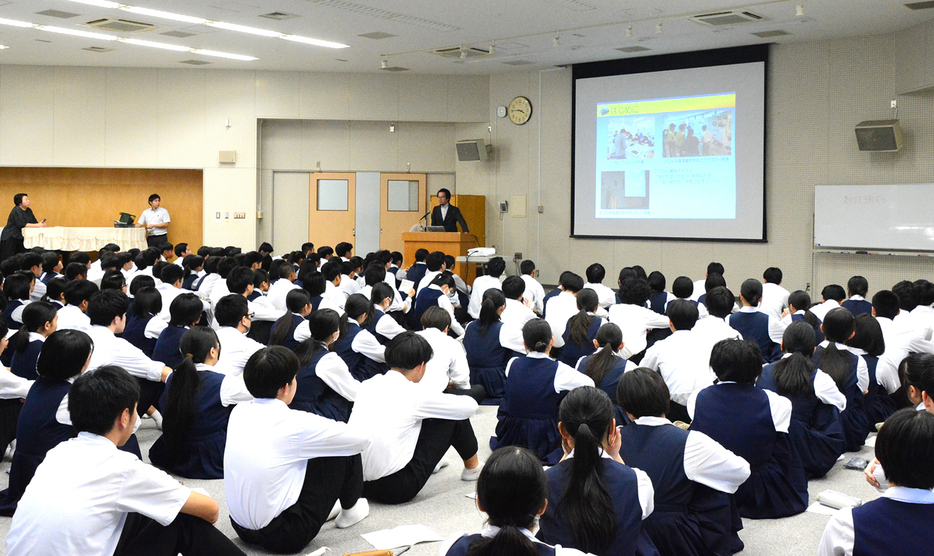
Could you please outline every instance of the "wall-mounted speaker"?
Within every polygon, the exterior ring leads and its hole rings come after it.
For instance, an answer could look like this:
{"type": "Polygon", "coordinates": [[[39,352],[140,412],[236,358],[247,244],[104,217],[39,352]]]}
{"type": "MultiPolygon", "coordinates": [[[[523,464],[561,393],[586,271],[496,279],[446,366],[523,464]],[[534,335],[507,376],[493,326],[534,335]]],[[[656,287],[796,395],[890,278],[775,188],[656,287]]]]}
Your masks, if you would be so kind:
{"type": "Polygon", "coordinates": [[[856,125],[855,131],[859,150],[877,152],[896,152],[902,147],[903,135],[898,120],[876,120],[872,121],[863,121],[856,125]]]}
{"type": "Polygon", "coordinates": [[[492,145],[487,145],[483,139],[473,139],[471,140],[461,140],[456,142],[456,148],[458,160],[462,162],[467,161],[479,161],[486,160],[492,152],[492,145]]]}

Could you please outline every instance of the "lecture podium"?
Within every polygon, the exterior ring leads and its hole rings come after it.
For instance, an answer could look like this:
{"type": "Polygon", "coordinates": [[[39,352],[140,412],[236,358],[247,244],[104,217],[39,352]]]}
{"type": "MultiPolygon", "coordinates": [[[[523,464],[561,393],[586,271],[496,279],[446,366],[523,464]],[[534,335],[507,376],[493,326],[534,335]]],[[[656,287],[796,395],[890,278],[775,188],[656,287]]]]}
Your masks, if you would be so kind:
{"type": "MultiPolygon", "coordinates": [[[[478,241],[473,234],[457,232],[403,232],[402,237],[404,244],[404,265],[409,266],[415,263],[415,251],[424,248],[430,252],[439,251],[455,257],[466,256],[468,249],[478,247],[478,241]]],[[[457,264],[454,273],[460,276],[467,284],[471,284],[476,276],[476,268],[466,264],[457,264]]]]}

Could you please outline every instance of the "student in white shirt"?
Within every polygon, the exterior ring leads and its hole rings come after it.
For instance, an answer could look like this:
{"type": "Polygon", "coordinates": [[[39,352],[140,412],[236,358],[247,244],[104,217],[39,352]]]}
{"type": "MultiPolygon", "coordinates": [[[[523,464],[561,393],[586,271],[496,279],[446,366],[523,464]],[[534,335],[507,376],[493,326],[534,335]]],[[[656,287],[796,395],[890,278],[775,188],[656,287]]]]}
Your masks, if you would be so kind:
{"type": "Polygon", "coordinates": [[[586,270],[586,277],[587,281],[583,287],[594,290],[598,294],[599,304],[603,309],[607,309],[611,306],[616,303],[616,293],[611,289],[601,283],[605,277],[605,268],[600,263],[592,263],[586,270]]]}
{"type": "Polygon", "coordinates": [[[709,362],[710,353],[714,345],[718,342],[725,339],[742,339],[741,334],[730,326],[726,320],[733,310],[735,303],[735,297],[731,291],[725,287],[721,286],[713,288],[707,292],[705,300],[709,314],[708,318],[699,319],[691,330],[691,334],[696,338],[703,351],[696,354],[702,362],[709,362]]]}
{"type": "Polygon", "coordinates": [[[500,315],[501,326],[499,335],[500,345],[517,353],[525,353],[525,346],[522,334],[522,329],[527,322],[537,317],[527,303],[524,296],[526,282],[518,277],[512,276],[505,279],[502,285],[502,291],[505,298],[505,307],[500,315]]]}
{"type": "Polygon", "coordinates": [[[776,319],[781,319],[784,311],[788,306],[788,300],[790,292],[781,286],[783,275],[781,269],[774,267],[769,267],[764,271],[763,278],[763,291],[759,309],[776,319]]]}
{"type": "Polygon", "coordinates": [[[299,361],[293,352],[280,346],[272,346],[253,354],[244,369],[244,382],[255,400],[237,405],[230,415],[224,461],[224,484],[229,514],[234,529],[243,541],[277,553],[293,553],[301,551],[316,535],[338,503],[340,508],[336,523],[338,528],[350,527],[365,518],[369,511],[368,503],[361,495],[363,480],[360,452],[370,444],[365,431],[307,412],[288,409],[296,393],[299,361]]]}
{"type": "Polygon", "coordinates": [[[546,302],[545,319],[551,328],[554,338],[554,346],[557,350],[564,346],[563,335],[567,328],[567,323],[570,318],[579,312],[576,300],[577,294],[584,286],[583,278],[574,273],[569,272],[561,274],[559,288],[563,291],[546,302]]]}
{"type": "Polygon", "coordinates": [[[647,344],[646,337],[649,329],[660,328],[668,328],[669,320],[667,316],[658,314],[645,306],[650,294],[650,288],[646,282],[635,278],[626,278],[620,283],[619,298],[620,303],[613,306],[609,309],[609,321],[620,327],[626,344],[620,353],[621,357],[627,360],[645,350],[647,344]]]}
{"type": "Polygon", "coordinates": [[[345,305],[349,297],[344,291],[339,288],[343,278],[341,273],[342,271],[340,261],[333,263],[329,262],[322,264],[320,271],[325,279],[325,291],[322,297],[331,302],[332,306],[336,306],[339,310],[338,312],[345,310],[345,305]]]}
{"type": "Polygon", "coordinates": [[[486,264],[486,275],[477,277],[473,282],[468,309],[468,314],[474,319],[478,318],[484,292],[489,288],[501,289],[501,285],[500,278],[505,271],[505,261],[500,257],[495,257],[486,264]]]}
{"type": "Polygon", "coordinates": [[[466,481],[476,481],[482,466],[477,454],[478,443],[469,419],[478,409],[477,401],[468,396],[458,396],[436,392],[417,384],[425,374],[427,362],[431,359],[432,349],[425,339],[412,332],[405,332],[392,340],[386,348],[386,360],[391,369],[386,374],[375,376],[361,384],[349,422],[351,426],[361,427],[371,435],[371,443],[363,453],[364,492],[367,497],[388,504],[399,504],[410,500],[418,494],[449,447],[453,446],[465,463],[461,478],[466,481]]]}
{"type": "Polygon", "coordinates": [[[241,376],[246,363],[251,356],[265,346],[246,335],[251,327],[253,314],[249,311],[248,302],[242,295],[230,294],[219,301],[215,310],[215,320],[219,326],[216,332],[221,346],[221,353],[215,371],[235,376],[241,376]]]}
{"type": "Polygon", "coordinates": [[[60,444],[48,452],[19,504],[6,540],[7,555],[14,556],[37,554],[49,555],[102,554],[127,555],[150,554],[156,555],[245,554],[213,526],[219,515],[217,502],[182,485],[167,474],[117,449],[131,437],[137,418],[138,387],[135,380],[120,367],[107,366],[79,376],[69,390],[69,409],[78,437],[60,444]]]}
{"type": "MultiPolygon", "coordinates": [[[[249,301],[255,290],[255,273],[245,266],[239,266],[230,270],[224,283],[229,294],[236,294],[248,300],[249,313],[252,313],[251,320],[256,321],[265,321],[276,322],[285,312],[275,309],[266,297],[261,295],[249,301]]],[[[221,296],[214,299],[213,293],[219,291],[217,283],[212,293],[212,305],[215,309],[215,317],[214,324],[217,324],[216,313],[216,306],[222,298],[227,296],[221,296]]]]}
{"type": "Polygon", "coordinates": [[[432,355],[426,366],[425,375],[419,384],[434,391],[470,396],[480,403],[485,396],[485,389],[480,385],[470,386],[470,372],[465,350],[462,343],[448,335],[451,323],[451,317],[447,312],[439,307],[431,307],[422,315],[421,322],[423,330],[416,333],[427,340],[432,349],[432,355]]]}
{"type": "Polygon", "coordinates": [[[520,264],[521,279],[525,282],[526,287],[523,296],[528,302],[529,307],[538,314],[541,315],[544,309],[543,305],[545,294],[544,289],[539,281],[536,279],[539,274],[534,262],[530,260],[523,260],[520,264]]]}
{"type": "Polygon", "coordinates": [[[445,253],[438,251],[433,251],[427,256],[425,262],[427,269],[424,275],[416,286],[416,296],[421,290],[430,285],[433,279],[440,274],[444,273],[446,269],[445,260],[445,253]]]}
{"type": "Polygon", "coordinates": [[[90,320],[86,314],[89,301],[93,295],[100,290],[97,286],[87,280],[73,280],[65,286],[64,296],[67,304],[58,311],[58,329],[64,330],[69,329],[81,330],[87,332],[91,325],[90,320]]]}
{"type": "Polygon", "coordinates": [[[166,264],[162,268],[161,273],[159,277],[162,282],[157,288],[162,297],[162,310],[158,316],[163,320],[167,322],[171,319],[170,308],[173,301],[179,296],[190,292],[181,288],[184,277],[184,269],[175,265],[166,264]]]}
{"type": "Polygon", "coordinates": [[[46,283],[39,279],[43,275],[42,268],[43,262],[42,257],[39,253],[28,251],[22,255],[22,259],[21,268],[24,272],[28,272],[33,274],[35,278],[34,288],[30,295],[30,301],[39,301],[46,292],[46,283]]]}
{"type": "MultiPolygon", "coordinates": [[[[672,288],[672,292],[676,299],[688,300],[695,304],[698,308],[699,314],[699,318],[705,318],[708,314],[704,305],[697,300],[694,295],[694,285],[688,276],[679,276],[673,281],[672,288]]],[[[697,297],[698,298],[706,293],[706,290],[697,297]]],[[[704,288],[706,288],[706,279],[704,288]]]]}
{"type": "Polygon", "coordinates": [[[821,292],[822,298],[822,303],[816,305],[810,308],[811,313],[815,315],[819,320],[823,321],[827,313],[833,309],[840,307],[840,303],[846,298],[845,290],[840,285],[832,284],[824,287],[821,292]]]}
{"type": "Polygon", "coordinates": [[[155,247],[167,241],[167,229],[171,220],[168,212],[165,208],[161,207],[161,197],[157,194],[152,194],[149,198],[150,209],[144,210],[137,221],[136,227],[145,227],[147,231],[147,244],[151,247],[155,247]]]}
{"type": "Polygon", "coordinates": [[[706,278],[715,273],[723,276],[725,272],[722,264],[717,262],[712,262],[707,265],[705,277],[704,279],[693,281],[693,292],[691,296],[691,300],[696,301],[705,293],[705,286],[706,278]]]}
{"type": "Polygon", "coordinates": [[[185,257],[192,254],[188,244],[183,242],[184,243],[179,243],[174,246],[174,253],[176,257],[175,261],[172,263],[182,267],[185,257]]]}
{"type": "Polygon", "coordinates": [[[286,297],[289,291],[300,288],[299,286],[293,283],[295,279],[295,271],[291,264],[283,261],[277,269],[270,269],[271,279],[274,275],[277,277],[270,286],[267,298],[273,307],[278,310],[284,312],[287,310],[286,301],[286,297]]]}

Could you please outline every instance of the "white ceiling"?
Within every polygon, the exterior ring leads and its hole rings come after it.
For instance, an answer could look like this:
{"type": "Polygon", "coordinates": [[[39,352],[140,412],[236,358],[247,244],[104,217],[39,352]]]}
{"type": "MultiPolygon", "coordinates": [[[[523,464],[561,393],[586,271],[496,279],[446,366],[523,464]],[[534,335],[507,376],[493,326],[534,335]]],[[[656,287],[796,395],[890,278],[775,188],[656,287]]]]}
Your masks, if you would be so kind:
{"type": "Polygon", "coordinates": [[[349,44],[351,48],[335,50],[145,16],[61,0],[0,0],[0,18],[93,31],[82,23],[105,16],[155,24],[159,28],[145,33],[124,33],[119,36],[254,56],[259,60],[245,62],[181,53],[0,25],[0,43],[11,47],[0,52],[0,64],[185,68],[181,61],[195,59],[211,63],[200,67],[292,71],[377,72],[385,54],[389,65],[409,68],[409,73],[440,74],[488,74],[516,69],[518,61],[526,69],[635,56],[614,49],[638,45],[649,49],[638,56],[772,42],[787,43],[889,33],[934,19],[934,9],[912,11],[903,5],[907,0],[803,0],[804,16],[795,16],[798,0],[774,1],[737,4],[735,0],[199,0],[118,0],[126,4],[349,44]],[[688,20],[690,15],[741,8],[765,17],[765,21],[726,27],[708,27],[688,20]],[[445,47],[472,46],[485,49],[495,40],[496,54],[478,59],[445,59],[430,52],[445,47]],[[364,7],[421,19],[416,23],[388,19],[389,14],[374,15],[352,11],[364,7]],[[257,17],[274,11],[290,13],[299,17],[278,21],[257,17]],[[65,19],[36,14],[50,9],[79,14],[65,19]],[[791,35],[762,39],[752,32],[783,30],[791,35]],[[358,36],[378,31],[396,36],[378,40],[358,36]],[[173,30],[195,34],[182,39],[161,34],[173,30]],[[100,54],[82,49],[94,46],[114,49],[100,54]],[[430,29],[432,22],[451,29],[430,29]],[[631,21],[634,37],[625,37],[631,21]],[[663,34],[655,33],[660,18],[663,34]]]}

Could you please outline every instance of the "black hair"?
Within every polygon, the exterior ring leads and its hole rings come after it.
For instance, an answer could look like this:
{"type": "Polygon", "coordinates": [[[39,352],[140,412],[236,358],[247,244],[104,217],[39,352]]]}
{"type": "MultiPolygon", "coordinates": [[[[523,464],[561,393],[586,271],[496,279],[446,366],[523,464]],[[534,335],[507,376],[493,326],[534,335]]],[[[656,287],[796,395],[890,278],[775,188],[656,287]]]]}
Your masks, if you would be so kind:
{"type": "Polygon", "coordinates": [[[586,365],[581,371],[588,376],[599,386],[608,372],[614,368],[617,359],[616,352],[623,343],[623,337],[622,332],[618,325],[611,323],[606,323],[599,328],[595,339],[601,350],[589,357],[586,365]]]}
{"type": "Polygon", "coordinates": [[[90,337],[83,331],[68,329],[54,331],[45,341],[37,360],[37,371],[40,376],[64,381],[77,376],[81,373],[93,349],[93,343],[90,337]]]}
{"type": "Polygon", "coordinates": [[[714,273],[720,274],[721,275],[725,274],[724,266],[720,263],[716,262],[712,262],[707,265],[706,274],[708,275],[714,273]]]}
{"type": "Polygon", "coordinates": [[[647,280],[647,275],[644,268],[640,265],[632,265],[631,269],[635,272],[636,277],[643,280],[647,280]]]}
{"type": "Polygon", "coordinates": [[[914,282],[914,290],[915,298],[919,306],[924,306],[928,307],[934,304],[934,283],[924,279],[919,279],[914,282]]]}
{"type": "Polygon", "coordinates": [[[478,318],[480,329],[479,330],[481,337],[485,337],[490,327],[496,322],[500,322],[499,308],[505,306],[505,296],[503,292],[495,288],[488,288],[484,293],[478,318]]]}
{"type": "Polygon", "coordinates": [[[226,279],[229,275],[232,270],[240,266],[237,261],[235,257],[231,256],[227,256],[219,261],[217,271],[222,279],[226,279]]]}
{"type": "Polygon", "coordinates": [[[200,321],[204,307],[202,301],[196,294],[190,293],[185,293],[176,297],[171,303],[169,308],[170,318],[169,325],[181,327],[193,325],[200,321]]]}
{"type": "Polygon", "coordinates": [[[166,388],[166,398],[162,409],[164,417],[163,437],[168,453],[173,457],[188,457],[182,455],[181,447],[191,431],[197,412],[197,404],[201,383],[195,363],[204,363],[209,356],[212,348],[216,348],[219,354],[221,348],[216,334],[211,327],[192,327],[184,333],[179,342],[179,350],[183,355],[181,362],[176,366],[171,376],[171,381],[166,388]]]}
{"type": "Polygon", "coordinates": [[[163,306],[161,293],[154,287],[142,287],[137,291],[132,303],[133,310],[133,314],[142,318],[148,315],[158,315],[162,310],[163,306]]]}
{"type": "Polygon", "coordinates": [[[730,315],[735,305],[735,296],[730,290],[723,286],[719,286],[707,291],[705,299],[705,305],[710,315],[716,317],[723,319],[730,315]]]}
{"type": "Polygon", "coordinates": [[[499,277],[505,272],[506,266],[504,259],[501,257],[493,257],[489,262],[486,267],[486,274],[495,277],[499,277]]]}
{"type": "Polygon", "coordinates": [[[850,278],[847,283],[847,289],[850,295],[857,295],[865,297],[868,291],[868,280],[862,276],[856,275],[850,278]]]}
{"type": "Polygon", "coordinates": [[[342,266],[339,262],[333,262],[329,261],[322,265],[320,271],[324,276],[326,281],[331,282],[336,278],[341,275],[343,271],[342,266]]]}
{"type": "Polygon", "coordinates": [[[65,289],[69,283],[67,279],[61,276],[59,276],[48,281],[46,285],[47,286],[47,290],[43,300],[48,301],[57,301],[61,302],[65,289]]]}
{"type": "Polygon", "coordinates": [[[99,259],[101,269],[105,271],[110,270],[116,270],[122,267],[123,265],[119,256],[115,253],[108,251],[104,251],[104,254],[99,259]]]}
{"type": "Polygon", "coordinates": [[[30,251],[22,254],[20,261],[21,270],[30,271],[34,267],[42,267],[43,261],[42,255],[38,253],[30,251]]]}
{"type": "Polygon", "coordinates": [[[645,306],[646,302],[649,298],[651,291],[646,281],[641,280],[637,278],[627,278],[621,281],[617,297],[620,303],[636,305],[641,307],[645,306]]]}
{"type": "Polygon", "coordinates": [[[51,303],[38,301],[26,305],[22,312],[22,325],[10,339],[10,346],[17,352],[21,353],[25,352],[28,347],[30,342],[29,337],[30,332],[34,332],[38,333],[47,323],[51,323],[56,317],[58,307],[51,303]]]}
{"type": "Polygon", "coordinates": [[[77,306],[85,301],[89,301],[95,293],[99,291],[98,286],[91,282],[86,280],[71,280],[65,287],[63,294],[67,304],[77,306]]]}
{"type": "Polygon", "coordinates": [[[80,432],[87,432],[103,436],[112,431],[116,421],[126,409],[130,411],[131,420],[141,393],[136,379],[120,366],[108,365],[96,369],[90,373],[84,373],[77,377],[68,392],[68,408],[74,429],[80,432]]]}
{"type": "Polygon", "coordinates": [[[705,293],[717,287],[726,287],[727,285],[725,280],[721,274],[713,273],[706,276],[704,285],[705,293]]]}
{"type": "Polygon", "coordinates": [[[218,302],[214,310],[214,316],[218,325],[222,326],[237,327],[243,318],[249,314],[249,309],[247,299],[241,295],[235,294],[230,294],[221,298],[218,302]]]}
{"type": "Polygon", "coordinates": [[[432,279],[430,285],[446,286],[453,291],[456,287],[454,280],[452,275],[444,273],[445,274],[439,274],[432,279]]]}
{"type": "Polygon", "coordinates": [[[515,276],[510,276],[505,279],[502,284],[502,292],[507,299],[519,300],[525,291],[526,287],[525,281],[521,277],[515,276]]]}
{"type": "Polygon", "coordinates": [[[604,266],[598,263],[594,263],[587,267],[585,273],[588,283],[600,283],[604,280],[606,272],[604,266]]]}
{"type": "Polygon", "coordinates": [[[108,270],[101,279],[100,289],[109,289],[122,290],[126,285],[126,278],[120,270],[108,270]]]}
{"type": "Polygon", "coordinates": [[[369,265],[364,272],[364,277],[365,285],[373,286],[384,281],[386,277],[386,270],[383,263],[376,262],[369,265]]]}
{"type": "Polygon", "coordinates": [[[409,371],[430,360],[433,354],[433,350],[427,341],[421,336],[410,331],[406,331],[395,336],[387,345],[385,351],[385,362],[391,368],[405,371],[409,371]]]}
{"type": "Polygon", "coordinates": [[[906,280],[904,280],[897,283],[892,287],[892,291],[899,297],[900,309],[909,312],[917,306],[917,301],[915,300],[913,283],[906,280]]]}
{"type": "MultiPolygon", "coordinates": [[[[323,274],[319,272],[311,272],[304,277],[302,281],[302,287],[309,293],[311,297],[315,297],[322,296],[326,290],[326,283],[327,283],[323,274]]],[[[254,281],[254,286],[256,286],[255,279],[254,281]]]]}
{"type": "Polygon", "coordinates": [[[375,315],[375,309],[372,303],[363,294],[352,294],[346,301],[344,310],[346,315],[356,321],[362,326],[366,326],[373,322],[375,315]],[[362,323],[358,320],[362,317],[362,323]]]}
{"type": "Polygon", "coordinates": [[[699,311],[696,304],[686,299],[677,299],[669,303],[667,309],[667,315],[676,330],[691,330],[697,322],[699,315],[699,311]]]}
{"type": "Polygon", "coordinates": [[[254,277],[254,287],[258,289],[264,282],[269,283],[269,274],[267,270],[261,269],[253,269],[254,277]]]}
{"type": "Polygon", "coordinates": [[[452,322],[450,314],[443,308],[436,306],[428,308],[423,314],[420,320],[423,329],[434,328],[443,332],[449,328],[452,322]]]}
{"type": "Polygon", "coordinates": [[[429,254],[428,249],[420,248],[416,250],[414,257],[416,262],[424,262],[429,254]]]}
{"type": "Polygon", "coordinates": [[[797,321],[788,326],[782,336],[782,350],[791,355],[776,362],[772,371],[778,394],[790,398],[814,395],[814,391],[812,375],[814,368],[812,358],[816,345],[816,335],[813,327],[804,322],[797,321]]]}
{"type": "Polygon", "coordinates": [[[839,307],[827,312],[820,328],[828,341],[828,345],[821,354],[820,361],[820,368],[832,378],[843,392],[843,386],[851,370],[849,352],[843,352],[836,347],[836,343],[845,343],[855,331],[855,319],[850,311],[842,307],[839,307]]]}
{"type": "Polygon", "coordinates": [[[65,266],[64,271],[65,276],[70,280],[74,280],[78,279],[78,276],[82,276],[86,278],[87,274],[87,268],[85,264],[74,262],[70,262],[65,266]]]}
{"type": "Polygon", "coordinates": [[[188,249],[188,244],[183,242],[184,243],[179,243],[175,245],[174,250],[176,257],[181,257],[184,252],[188,249]]]}
{"type": "Polygon", "coordinates": [[[295,351],[300,363],[300,367],[305,367],[312,361],[313,357],[318,351],[327,350],[326,340],[336,332],[340,331],[340,316],[335,310],[326,308],[314,311],[308,318],[309,325],[310,337],[301,343],[295,351]]]}
{"type": "Polygon", "coordinates": [[[842,286],[835,284],[831,284],[824,287],[821,292],[822,297],[825,301],[834,300],[838,302],[843,302],[846,298],[846,293],[842,286]]]}
{"type": "Polygon", "coordinates": [[[572,293],[580,292],[584,286],[584,281],[582,277],[572,272],[566,272],[561,275],[559,282],[564,291],[572,293]]]}
{"type": "Polygon", "coordinates": [[[300,314],[306,306],[311,304],[311,297],[308,292],[303,289],[297,288],[289,291],[286,296],[286,305],[288,310],[275,322],[275,328],[269,338],[269,345],[283,345],[289,340],[289,336],[294,333],[294,329],[291,325],[293,318],[293,314],[300,314]]]}
{"type": "Polygon", "coordinates": [[[253,271],[249,268],[244,266],[233,268],[228,274],[226,280],[226,285],[231,293],[242,295],[246,292],[249,286],[253,285],[254,279],[253,271]]]}
{"type": "Polygon", "coordinates": [[[295,378],[299,369],[299,361],[296,355],[289,349],[282,346],[269,346],[256,351],[249,359],[244,367],[243,378],[249,392],[256,398],[276,398],[279,390],[283,387],[289,385],[295,378]]]}
{"type": "Polygon", "coordinates": [[[425,261],[426,265],[428,271],[439,271],[444,264],[444,260],[445,254],[439,251],[435,251],[430,253],[427,257],[425,261]]]}
{"type": "Polygon", "coordinates": [[[217,274],[217,268],[220,262],[221,258],[215,256],[211,256],[206,258],[204,264],[203,269],[206,275],[217,274]]]}
{"type": "Polygon", "coordinates": [[[135,275],[129,286],[129,294],[135,297],[140,290],[144,288],[155,288],[155,281],[153,277],[146,275],[135,275]]]}
{"type": "Polygon", "coordinates": [[[267,253],[272,253],[273,251],[273,247],[270,243],[266,242],[264,242],[259,245],[257,251],[267,253]]]}
{"type": "Polygon", "coordinates": [[[71,254],[68,259],[68,263],[80,263],[86,267],[90,262],[90,257],[87,253],[78,251],[71,254]]]}
{"type": "Polygon", "coordinates": [[[371,301],[375,307],[381,303],[386,299],[394,299],[394,291],[392,287],[384,282],[379,282],[372,287],[371,296],[371,301]]]}
{"type": "Polygon", "coordinates": [[[751,278],[743,281],[740,291],[741,296],[749,305],[754,307],[758,305],[762,296],[762,283],[755,279],[751,278]]]}
{"type": "Polygon", "coordinates": [[[587,333],[595,317],[589,314],[595,312],[599,307],[599,299],[596,292],[588,287],[580,291],[576,298],[578,313],[569,318],[567,323],[568,341],[578,346],[582,347],[592,342],[587,333]]]}
{"type": "Polygon", "coordinates": [[[523,260],[520,264],[520,270],[521,274],[526,275],[530,275],[534,271],[536,267],[534,261],[530,260],[523,260]]]}
{"type": "Polygon", "coordinates": [[[161,197],[157,194],[154,193],[149,196],[148,202],[150,205],[153,201],[158,199],[161,200],[161,197]]]}
{"type": "Polygon", "coordinates": [[[917,411],[912,408],[905,408],[889,417],[879,431],[876,441],[875,454],[884,471],[887,481],[894,485],[903,487],[930,490],[934,487],[934,415],[917,411]]]}
{"type": "Polygon", "coordinates": [[[913,386],[920,392],[928,392],[929,396],[934,397],[934,355],[927,353],[911,353],[899,364],[899,373],[902,384],[907,388],[913,386]]]}
{"type": "Polygon", "coordinates": [[[24,193],[16,193],[13,198],[15,206],[20,206],[24,197],[28,197],[28,194],[24,193]]]}
{"type": "Polygon", "coordinates": [[[9,276],[4,280],[2,289],[4,294],[8,300],[28,300],[30,295],[30,287],[32,280],[26,274],[16,273],[9,276]]]}
{"type": "Polygon", "coordinates": [[[564,429],[574,440],[574,457],[570,459],[570,475],[567,487],[559,503],[559,507],[568,521],[575,540],[574,546],[585,552],[603,554],[614,539],[618,528],[612,499],[603,476],[602,444],[613,425],[613,406],[606,393],[594,387],[584,386],[572,390],[561,403],[558,414],[559,421],[564,429]]]}
{"type": "Polygon", "coordinates": [[[340,257],[344,257],[353,250],[353,245],[347,242],[340,242],[335,246],[334,250],[334,254],[340,257]]]}
{"type": "Polygon", "coordinates": [[[693,282],[688,276],[679,276],[674,281],[672,285],[672,292],[678,299],[686,299],[691,297],[693,293],[693,282]]]}
{"type": "Polygon", "coordinates": [[[881,326],[877,320],[868,314],[862,314],[854,318],[854,336],[846,341],[846,345],[864,350],[869,356],[880,357],[885,351],[885,341],[881,326]]]}
{"type": "Polygon", "coordinates": [[[60,254],[54,251],[45,251],[42,255],[42,268],[44,273],[53,272],[55,267],[61,262],[62,258],[60,254]]]}
{"type": "Polygon", "coordinates": [[[763,274],[763,278],[767,283],[780,284],[783,278],[783,274],[780,268],[774,267],[770,267],[765,270],[763,274]]]}
{"type": "Polygon", "coordinates": [[[645,416],[658,417],[667,416],[670,406],[670,392],[666,383],[659,373],[649,368],[640,367],[623,374],[618,383],[616,394],[618,403],[623,410],[636,418],[645,416]]]}
{"type": "MultiPolygon", "coordinates": [[[[255,264],[262,264],[263,259],[263,255],[256,251],[251,251],[243,254],[243,265],[252,270],[252,266],[255,264]]],[[[306,260],[308,260],[307,255],[306,256],[306,260]]]]}
{"type": "Polygon", "coordinates": [[[451,192],[446,188],[442,188],[437,191],[436,196],[442,194],[440,193],[444,193],[447,199],[451,200],[451,192]]]}
{"type": "Polygon", "coordinates": [[[482,538],[471,544],[466,556],[539,556],[538,548],[519,528],[532,528],[538,513],[545,504],[548,493],[547,479],[538,457],[525,448],[509,446],[494,450],[481,471],[477,484],[477,501],[487,515],[490,524],[499,528],[497,534],[491,537],[482,538]]]}
{"type": "MultiPolygon", "coordinates": [[[[105,290],[94,293],[90,298],[88,304],[87,313],[92,325],[98,325],[106,327],[110,326],[115,318],[121,317],[125,315],[129,306],[129,301],[127,295],[121,291],[115,290],[105,290]]],[[[67,288],[66,291],[66,300],[68,293],[67,288]]]]}
{"type": "Polygon", "coordinates": [[[649,286],[653,292],[664,292],[666,287],[666,278],[664,274],[659,271],[654,271],[647,276],[647,282],[649,286]]]}
{"type": "Polygon", "coordinates": [[[900,308],[899,296],[890,290],[880,290],[873,295],[871,302],[877,318],[884,318],[893,319],[899,314],[900,308]]]}
{"type": "Polygon", "coordinates": [[[746,385],[754,385],[762,370],[762,358],[760,348],[756,342],[750,341],[728,339],[717,342],[712,349],[710,359],[710,366],[720,381],[732,381],[746,385]]]}
{"type": "Polygon", "coordinates": [[[523,340],[525,345],[529,351],[545,353],[553,337],[551,327],[544,319],[538,318],[534,318],[525,323],[522,329],[523,340]]]}

